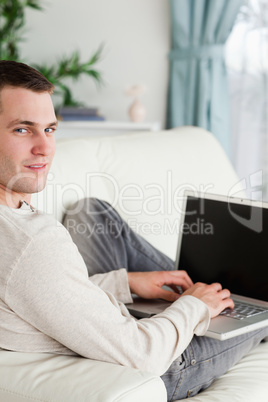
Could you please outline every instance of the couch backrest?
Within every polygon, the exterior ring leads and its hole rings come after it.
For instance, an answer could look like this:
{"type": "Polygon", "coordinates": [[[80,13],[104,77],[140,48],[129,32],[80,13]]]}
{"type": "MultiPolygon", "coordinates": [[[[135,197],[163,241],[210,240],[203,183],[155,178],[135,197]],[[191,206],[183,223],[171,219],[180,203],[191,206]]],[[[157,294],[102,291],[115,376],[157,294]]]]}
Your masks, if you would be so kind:
{"type": "Polygon", "coordinates": [[[79,199],[90,196],[101,198],[111,203],[129,223],[131,227],[153,244],[174,259],[180,222],[180,206],[182,194],[185,189],[189,189],[204,192],[223,194],[235,193],[241,189],[238,183],[238,179],[229,161],[222,148],[212,134],[202,129],[191,126],[158,132],[146,132],[115,137],[93,137],[77,139],[59,140],[57,144],[57,152],[49,175],[46,189],[39,194],[33,196],[32,203],[39,208],[54,215],[60,222],[66,209],[79,199]]]}

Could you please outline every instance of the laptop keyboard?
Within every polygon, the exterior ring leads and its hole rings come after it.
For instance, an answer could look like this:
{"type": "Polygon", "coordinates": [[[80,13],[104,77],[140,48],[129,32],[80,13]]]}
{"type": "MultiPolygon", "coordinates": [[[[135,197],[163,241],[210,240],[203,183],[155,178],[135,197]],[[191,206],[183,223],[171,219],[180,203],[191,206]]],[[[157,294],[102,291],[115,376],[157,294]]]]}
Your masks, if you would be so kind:
{"type": "Polygon", "coordinates": [[[235,306],[233,310],[228,308],[222,311],[220,315],[224,315],[225,316],[230,317],[241,320],[245,318],[251,317],[264,312],[267,312],[267,310],[268,309],[257,306],[250,305],[246,303],[240,302],[235,302],[235,306]]]}

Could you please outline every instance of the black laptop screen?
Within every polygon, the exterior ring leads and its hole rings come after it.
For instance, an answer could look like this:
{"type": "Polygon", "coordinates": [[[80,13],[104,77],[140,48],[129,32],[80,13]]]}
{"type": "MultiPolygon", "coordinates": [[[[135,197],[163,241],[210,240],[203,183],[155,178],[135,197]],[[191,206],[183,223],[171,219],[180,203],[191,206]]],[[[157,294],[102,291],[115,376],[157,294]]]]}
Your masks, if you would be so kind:
{"type": "Polygon", "coordinates": [[[200,281],[206,283],[219,282],[233,293],[268,301],[268,209],[254,206],[194,197],[188,197],[184,222],[181,228],[183,234],[180,247],[179,264],[179,269],[185,269],[194,282],[200,281]]]}

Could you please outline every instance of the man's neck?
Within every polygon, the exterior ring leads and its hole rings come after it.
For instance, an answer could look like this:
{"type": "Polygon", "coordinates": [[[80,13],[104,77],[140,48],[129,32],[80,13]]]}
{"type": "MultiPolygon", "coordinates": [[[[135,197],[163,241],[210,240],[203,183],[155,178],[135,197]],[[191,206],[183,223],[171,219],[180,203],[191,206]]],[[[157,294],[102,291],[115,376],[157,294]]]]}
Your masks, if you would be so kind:
{"type": "Polygon", "coordinates": [[[20,208],[22,200],[27,202],[29,205],[31,201],[31,194],[17,193],[9,190],[0,185],[0,205],[4,205],[14,209],[20,208]]]}

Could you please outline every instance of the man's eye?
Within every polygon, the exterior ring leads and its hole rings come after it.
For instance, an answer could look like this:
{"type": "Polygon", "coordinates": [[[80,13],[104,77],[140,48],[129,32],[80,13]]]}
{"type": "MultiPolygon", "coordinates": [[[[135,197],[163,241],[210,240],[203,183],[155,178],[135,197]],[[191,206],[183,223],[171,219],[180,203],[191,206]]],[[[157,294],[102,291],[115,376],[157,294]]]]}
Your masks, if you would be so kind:
{"type": "Polygon", "coordinates": [[[22,134],[27,133],[27,129],[23,128],[19,128],[15,129],[15,132],[22,133],[22,134]]]}
{"type": "Polygon", "coordinates": [[[50,133],[50,134],[54,133],[55,129],[56,128],[47,128],[44,130],[46,133],[50,133]]]}

